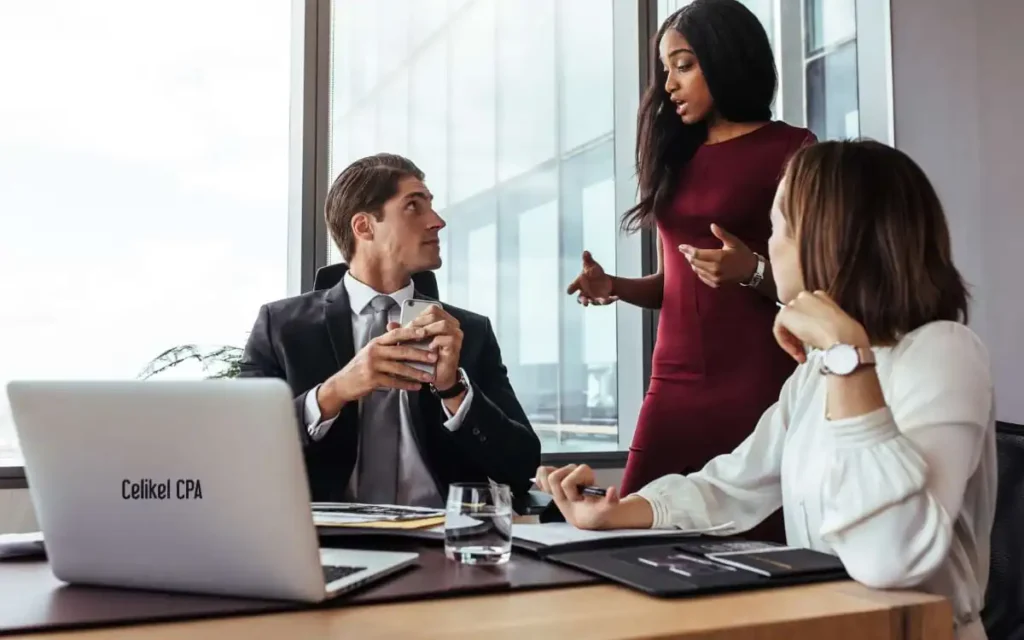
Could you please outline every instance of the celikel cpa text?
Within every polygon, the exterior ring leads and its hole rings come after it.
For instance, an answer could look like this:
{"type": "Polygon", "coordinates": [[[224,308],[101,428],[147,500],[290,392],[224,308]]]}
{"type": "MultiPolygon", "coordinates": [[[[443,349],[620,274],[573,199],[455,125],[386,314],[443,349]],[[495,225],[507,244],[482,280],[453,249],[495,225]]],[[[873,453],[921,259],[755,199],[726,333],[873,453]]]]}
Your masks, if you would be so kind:
{"type": "Polygon", "coordinates": [[[121,495],[124,500],[165,500],[173,498],[180,500],[202,500],[202,491],[200,479],[177,479],[173,481],[169,479],[160,481],[145,478],[137,481],[133,481],[129,479],[124,479],[121,484],[121,495]]]}

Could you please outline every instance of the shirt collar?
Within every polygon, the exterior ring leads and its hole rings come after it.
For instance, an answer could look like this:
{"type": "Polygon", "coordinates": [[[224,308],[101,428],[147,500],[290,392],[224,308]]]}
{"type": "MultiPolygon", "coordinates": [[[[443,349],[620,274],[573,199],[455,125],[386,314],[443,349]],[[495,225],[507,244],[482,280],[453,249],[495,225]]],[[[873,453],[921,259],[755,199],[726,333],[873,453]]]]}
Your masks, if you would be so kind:
{"type": "Polygon", "coordinates": [[[379,295],[388,295],[396,302],[399,307],[414,296],[414,285],[411,280],[406,286],[394,292],[387,294],[378,291],[357,279],[348,270],[344,277],[344,285],[348,294],[350,307],[355,314],[361,314],[370,302],[379,295]]]}

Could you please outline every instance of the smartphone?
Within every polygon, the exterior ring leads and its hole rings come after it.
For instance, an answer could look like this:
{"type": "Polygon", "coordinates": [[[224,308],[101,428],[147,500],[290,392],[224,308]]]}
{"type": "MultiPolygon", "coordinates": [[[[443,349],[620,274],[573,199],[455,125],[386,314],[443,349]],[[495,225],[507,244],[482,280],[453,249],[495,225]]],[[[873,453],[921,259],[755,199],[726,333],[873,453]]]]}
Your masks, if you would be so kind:
{"type": "MultiPolygon", "coordinates": [[[[404,302],[401,309],[400,324],[405,327],[420,315],[424,311],[431,306],[439,304],[436,301],[411,298],[404,302]]],[[[435,365],[431,363],[415,362],[406,362],[409,366],[432,375],[435,373],[435,365]]],[[[422,340],[404,343],[408,346],[428,351],[432,338],[428,336],[422,340]]]]}

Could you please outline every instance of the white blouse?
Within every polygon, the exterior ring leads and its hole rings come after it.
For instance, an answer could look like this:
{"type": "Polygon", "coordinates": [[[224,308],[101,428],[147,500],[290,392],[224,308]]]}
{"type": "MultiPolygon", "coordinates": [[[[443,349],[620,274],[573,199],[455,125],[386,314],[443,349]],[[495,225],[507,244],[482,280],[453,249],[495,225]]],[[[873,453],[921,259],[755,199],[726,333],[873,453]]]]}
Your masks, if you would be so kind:
{"type": "Polygon", "coordinates": [[[986,638],[979,618],[989,573],[990,538],[996,502],[997,476],[994,399],[988,354],[978,337],[964,325],[943,321],[930,323],[908,334],[894,347],[875,348],[876,366],[887,406],[865,415],[841,420],[826,419],[826,378],[819,372],[822,352],[815,350],[784,384],[779,401],[765,412],[751,435],[731,453],[716,457],[697,473],[660,477],[637,492],[652,505],[655,528],[708,527],[733,522],[732,528],[716,532],[725,536],[750,530],[782,505],[788,544],[838,555],[852,578],[873,588],[917,588],[947,597],[953,606],[958,639],[986,638]]]}

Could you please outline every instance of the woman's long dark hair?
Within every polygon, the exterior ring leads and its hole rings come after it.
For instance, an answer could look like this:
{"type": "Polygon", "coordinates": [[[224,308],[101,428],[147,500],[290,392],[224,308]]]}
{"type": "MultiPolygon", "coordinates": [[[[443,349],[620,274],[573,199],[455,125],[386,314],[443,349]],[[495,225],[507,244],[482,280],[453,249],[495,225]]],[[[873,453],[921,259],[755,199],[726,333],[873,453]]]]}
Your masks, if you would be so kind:
{"type": "Polygon", "coordinates": [[[777,86],[777,72],[769,39],[758,18],[738,0],[695,0],[667,18],[652,41],[648,84],[639,107],[636,152],[636,160],[640,201],[623,215],[622,226],[627,232],[653,226],[657,214],[672,200],[675,185],[683,168],[707,137],[707,123],[683,124],[665,90],[667,75],[659,54],[659,44],[667,30],[674,29],[683,35],[693,50],[706,81],[718,116],[732,122],[758,122],[771,120],[771,106],[777,86]]]}

